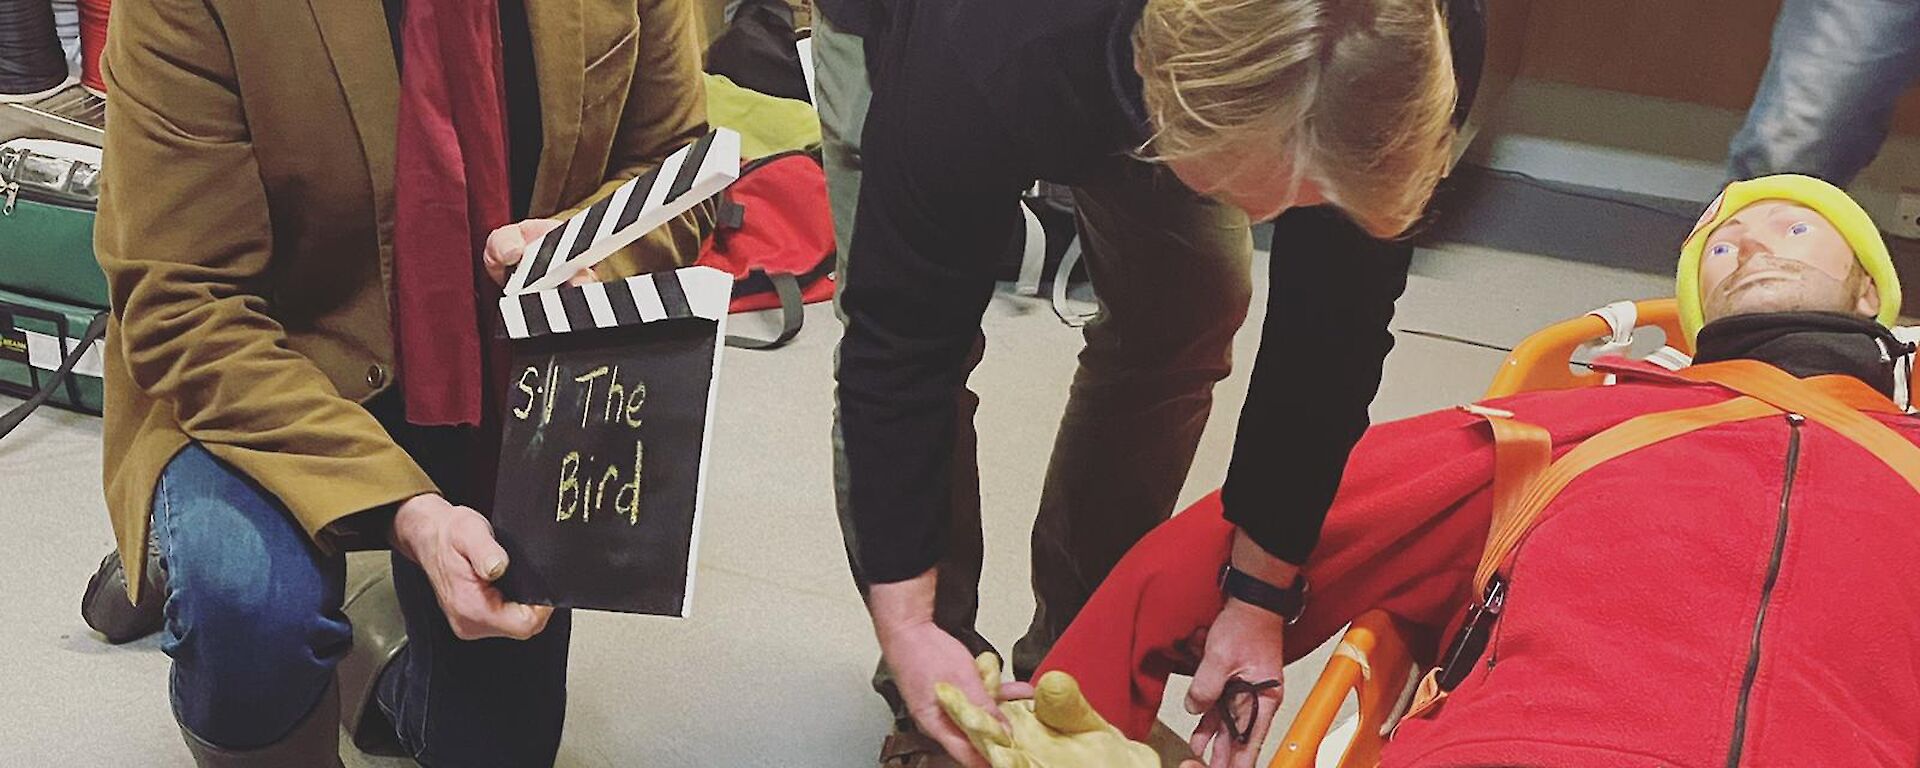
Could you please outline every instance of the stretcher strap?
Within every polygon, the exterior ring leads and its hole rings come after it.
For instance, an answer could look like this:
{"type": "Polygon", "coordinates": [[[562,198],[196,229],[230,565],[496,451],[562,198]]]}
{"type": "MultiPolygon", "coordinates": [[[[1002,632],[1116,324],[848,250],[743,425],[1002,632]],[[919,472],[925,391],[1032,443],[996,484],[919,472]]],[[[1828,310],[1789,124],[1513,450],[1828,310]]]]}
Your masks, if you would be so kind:
{"type": "MultiPolygon", "coordinates": [[[[1474,578],[1474,594],[1484,593],[1490,580],[1533,526],[1548,504],[1572,481],[1592,468],[1630,452],[1707,427],[1777,414],[1777,409],[1759,401],[1743,397],[1702,407],[1648,414],[1629,420],[1587,440],[1531,478],[1510,478],[1510,482],[1526,485],[1511,510],[1496,512],[1496,522],[1474,578]]],[[[1507,450],[1507,446],[1497,444],[1496,453],[1507,450]]]]}
{"type": "Polygon", "coordinates": [[[1426,672],[1421,679],[1406,712],[1395,725],[1396,732],[1399,725],[1408,721],[1422,718],[1434,710],[1448,696],[1448,692],[1442,689],[1439,683],[1439,676],[1442,671],[1440,667],[1434,667],[1426,672]]]}
{"type": "Polygon", "coordinates": [[[1710,382],[1768,403],[1781,410],[1796,413],[1837,432],[1870,452],[1899,474],[1916,492],[1920,492],[1920,449],[1907,439],[1863,411],[1898,414],[1903,412],[1897,405],[1858,380],[1840,376],[1826,376],[1804,381],[1769,365],[1749,360],[1735,360],[1699,366],[1680,373],[1690,380],[1710,382]]]}
{"type": "Polygon", "coordinates": [[[1493,514],[1487,545],[1488,551],[1494,547],[1497,534],[1513,526],[1525,494],[1534,479],[1542,474],[1551,464],[1553,447],[1550,434],[1544,428],[1508,417],[1489,415],[1488,420],[1494,435],[1496,447],[1493,486],[1493,514]]]}
{"type": "MultiPolygon", "coordinates": [[[[1493,518],[1487,543],[1473,580],[1473,595],[1486,595],[1489,582],[1538,519],[1545,507],[1567,484],[1587,470],[1639,448],[1706,427],[1775,414],[1780,411],[1755,399],[1743,397],[1703,407],[1649,414],[1634,418],[1587,440],[1556,461],[1544,465],[1533,458],[1546,430],[1496,413],[1477,412],[1493,424],[1496,449],[1493,518]]],[[[1439,666],[1425,674],[1402,721],[1422,717],[1434,710],[1449,695],[1439,682],[1439,666]]],[[[1551,446],[1549,436],[1546,449],[1550,456],[1551,446]]]]}
{"type": "MultiPolygon", "coordinates": [[[[1551,439],[1544,429],[1517,420],[1512,413],[1477,405],[1463,408],[1490,421],[1495,439],[1494,508],[1489,538],[1474,579],[1474,594],[1485,594],[1490,581],[1556,496],[1584,472],[1635,450],[1708,427],[1795,412],[1838,433],[1876,455],[1920,493],[1920,448],[1865,412],[1900,413],[1896,405],[1857,380],[1837,375],[1803,380],[1757,361],[1731,361],[1693,367],[1679,374],[1688,381],[1717,384],[1742,396],[1706,406],[1641,415],[1600,433],[1550,463],[1551,439]]],[[[1425,716],[1448,696],[1439,684],[1437,667],[1424,677],[1403,720],[1425,716]]]]}
{"type": "MultiPolygon", "coordinates": [[[[1823,376],[1803,381],[1764,363],[1743,360],[1697,366],[1679,374],[1689,381],[1717,384],[1744,396],[1702,407],[1642,415],[1620,424],[1582,443],[1531,479],[1508,477],[1508,484],[1525,483],[1526,490],[1515,508],[1497,507],[1488,545],[1475,575],[1474,588],[1479,595],[1544,510],[1568,484],[1588,470],[1627,453],[1704,428],[1788,412],[1800,414],[1843,435],[1884,461],[1920,493],[1920,449],[1862,411],[1899,412],[1895,405],[1857,380],[1841,376],[1823,376]]],[[[1500,504],[1498,469],[1511,463],[1496,459],[1496,504],[1500,504]]],[[[1507,444],[1496,443],[1497,455],[1511,450],[1507,444]]]]}
{"type": "MultiPolygon", "coordinates": [[[[1524,496],[1533,483],[1551,464],[1553,447],[1550,433],[1540,426],[1517,420],[1513,412],[1477,405],[1465,405],[1460,410],[1484,418],[1491,426],[1495,444],[1495,464],[1493,476],[1493,511],[1485,552],[1491,555],[1499,546],[1498,542],[1517,529],[1523,530],[1527,523],[1518,518],[1524,496]]],[[[1423,716],[1437,706],[1448,695],[1439,682],[1440,667],[1436,666],[1425,674],[1416,690],[1412,703],[1400,722],[1423,716]]],[[[1477,579],[1477,594],[1483,594],[1485,585],[1477,579]]]]}

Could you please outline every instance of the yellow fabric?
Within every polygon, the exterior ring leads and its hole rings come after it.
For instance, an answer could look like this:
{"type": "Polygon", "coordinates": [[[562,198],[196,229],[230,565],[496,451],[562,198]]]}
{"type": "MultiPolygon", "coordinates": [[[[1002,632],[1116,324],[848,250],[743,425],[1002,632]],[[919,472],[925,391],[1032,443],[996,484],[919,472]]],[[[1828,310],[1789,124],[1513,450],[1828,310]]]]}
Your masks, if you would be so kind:
{"type": "MultiPolygon", "coordinates": [[[[434,489],[431,480],[360,405],[396,380],[388,311],[398,79],[385,15],[374,2],[259,3],[252,0],[148,0],[117,7],[104,59],[113,123],[107,134],[95,249],[110,286],[112,307],[105,361],[104,473],[106,501],[131,591],[141,585],[152,499],[161,470],[188,441],[198,441],[274,495],[321,548],[385,547],[385,531],[354,516],[434,489]]],[[[545,137],[532,202],[533,215],[548,215],[642,173],[707,131],[692,0],[579,0],[528,4],[545,137]]],[[[712,218],[706,205],[653,232],[606,267],[611,276],[692,260],[712,218]]]]}
{"type": "MultiPolygon", "coordinates": [[[[955,686],[941,682],[935,691],[944,710],[994,768],[1158,768],[1160,761],[1152,748],[1129,740],[1094,710],[1070,675],[1055,670],[1039,678],[1033,699],[1004,702],[999,706],[1011,729],[1004,728],[988,711],[971,703],[955,686]]],[[[983,654],[975,661],[989,694],[998,699],[1000,663],[992,653],[983,654]]]]}
{"type": "Polygon", "coordinates": [[[803,101],[773,96],[742,87],[721,75],[707,74],[705,78],[709,120],[714,126],[729,128],[741,135],[742,160],[749,160],[789,151],[808,149],[821,144],[821,130],[818,116],[813,106],[803,101]]]}
{"type": "Polygon", "coordinates": [[[1676,293],[1682,327],[1692,340],[1704,324],[1703,287],[1699,282],[1700,261],[1706,242],[1714,230],[1745,208],[1764,200],[1783,200],[1803,205],[1823,215],[1842,235],[1869,276],[1873,279],[1882,301],[1878,321],[1891,327],[1900,315],[1901,289],[1886,244],[1871,217],[1846,192],[1823,180],[1801,175],[1781,174],[1732,183],[1710,204],[1684,243],[1677,268],[1676,293]]]}

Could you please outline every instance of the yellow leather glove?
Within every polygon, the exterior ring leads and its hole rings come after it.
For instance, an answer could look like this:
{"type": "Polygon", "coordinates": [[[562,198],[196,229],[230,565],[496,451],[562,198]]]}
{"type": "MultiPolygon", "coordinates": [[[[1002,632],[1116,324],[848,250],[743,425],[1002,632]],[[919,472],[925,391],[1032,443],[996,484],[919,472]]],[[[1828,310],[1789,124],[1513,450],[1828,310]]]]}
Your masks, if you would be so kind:
{"type": "MultiPolygon", "coordinates": [[[[1034,699],[1003,702],[998,706],[1012,728],[1004,728],[988,711],[973,704],[956,687],[943,683],[936,685],[936,694],[945,712],[965,733],[993,768],[1159,768],[1160,760],[1149,746],[1130,741],[1097,713],[1086,700],[1074,678],[1057,670],[1041,677],[1036,686],[1034,699]]],[[[999,660],[988,652],[975,660],[988,694],[998,699],[1000,679],[999,660]]]]}

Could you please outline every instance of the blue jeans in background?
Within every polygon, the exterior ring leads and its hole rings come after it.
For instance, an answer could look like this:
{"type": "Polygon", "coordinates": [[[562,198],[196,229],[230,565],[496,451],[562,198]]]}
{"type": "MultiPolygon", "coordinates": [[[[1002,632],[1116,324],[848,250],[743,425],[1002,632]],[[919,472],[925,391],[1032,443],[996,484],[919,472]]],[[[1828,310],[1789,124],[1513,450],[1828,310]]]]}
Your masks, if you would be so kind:
{"type": "Polygon", "coordinates": [[[1798,173],[1819,177],[1844,187],[1875,158],[1889,131],[1896,100],[1920,73],[1920,0],[1785,0],[1774,29],[1770,60],[1746,123],[1730,144],[1730,177],[1737,180],[1778,173],[1798,173]]]}
{"type": "MultiPolygon", "coordinates": [[[[169,576],[163,649],[173,660],[172,702],[179,723],[202,740],[226,749],[245,751],[276,743],[305,718],[332,681],[334,668],[351,647],[352,630],[342,612],[345,556],[322,554],[276,498],[196,443],[176,455],[161,476],[153,502],[154,537],[169,576]]],[[[396,553],[392,570],[411,642],[379,681],[378,704],[393,720],[404,747],[427,766],[545,766],[553,763],[563,726],[570,615],[557,610],[543,633],[531,640],[460,641],[453,634],[421,569],[396,553]]],[[[400,439],[443,488],[455,487],[440,470],[458,468],[460,451],[438,450],[400,439]]]]}

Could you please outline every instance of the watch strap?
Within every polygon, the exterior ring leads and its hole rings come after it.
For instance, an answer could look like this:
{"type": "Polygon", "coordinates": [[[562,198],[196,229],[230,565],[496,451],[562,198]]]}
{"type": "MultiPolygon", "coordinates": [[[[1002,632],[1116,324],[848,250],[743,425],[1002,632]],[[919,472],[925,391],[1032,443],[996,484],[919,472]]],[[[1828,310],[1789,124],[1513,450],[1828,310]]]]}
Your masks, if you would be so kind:
{"type": "Polygon", "coordinates": [[[1221,589],[1224,595],[1270,611],[1282,617],[1289,623],[1296,622],[1303,612],[1307,583],[1304,573],[1297,575],[1292,584],[1286,587],[1276,586],[1235,568],[1230,563],[1223,566],[1220,578],[1221,589]]]}

